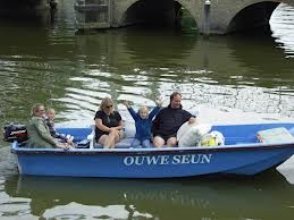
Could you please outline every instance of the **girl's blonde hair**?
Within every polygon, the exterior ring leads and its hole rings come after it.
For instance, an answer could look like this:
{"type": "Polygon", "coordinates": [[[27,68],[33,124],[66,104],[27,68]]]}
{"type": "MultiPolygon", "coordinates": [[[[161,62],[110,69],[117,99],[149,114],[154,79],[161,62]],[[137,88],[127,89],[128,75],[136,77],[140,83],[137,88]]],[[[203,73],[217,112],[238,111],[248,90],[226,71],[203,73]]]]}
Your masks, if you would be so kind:
{"type": "Polygon", "coordinates": [[[51,108],[50,108],[45,112],[48,114],[52,113],[56,113],[55,109],[51,108]]]}
{"type": "Polygon", "coordinates": [[[148,112],[149,112],[149,108],[146,106],[144,105],[139,108],[137,113],[139,114],[141,111],[146,110],[148,112]]]}
{"type": "Polygon", "coordinates": [[[102,99],[100,106],[100,110],[102,110],[106,108],[106,106],[108,106],[112,105],[112,107],[114,103],[113,102],[111,98],[107,97],[103,98],[105,99],[102,99]]]}

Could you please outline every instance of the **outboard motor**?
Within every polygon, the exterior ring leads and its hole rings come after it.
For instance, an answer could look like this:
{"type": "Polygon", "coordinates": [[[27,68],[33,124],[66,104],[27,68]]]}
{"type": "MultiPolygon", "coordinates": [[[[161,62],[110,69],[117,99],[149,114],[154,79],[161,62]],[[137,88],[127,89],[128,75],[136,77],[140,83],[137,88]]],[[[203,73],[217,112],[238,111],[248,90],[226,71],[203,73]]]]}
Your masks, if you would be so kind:
{"type": "Polygon", "coordinates": [[[22,124],[10,123],[9,124],[4,126],[3,129],[3,140],[7,142],[19,141],[18,142],[19,144],[24,142],[28,140],[27,130],[25,125],[22,124]]]}

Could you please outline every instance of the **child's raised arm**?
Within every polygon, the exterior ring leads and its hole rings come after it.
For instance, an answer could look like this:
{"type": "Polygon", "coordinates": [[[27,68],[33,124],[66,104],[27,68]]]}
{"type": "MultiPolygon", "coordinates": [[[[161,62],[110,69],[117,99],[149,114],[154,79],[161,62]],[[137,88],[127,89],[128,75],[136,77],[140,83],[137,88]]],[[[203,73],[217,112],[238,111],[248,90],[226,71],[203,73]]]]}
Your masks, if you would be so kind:
{"type": "Polygon", "coordinates": [[[161,107],[163,102],[161,98],[157,99],[156,102],[157,106],[153,108],[154,109],[150,112],[149,116],[149,120],[150,118],[152,120],[154,116],[158,113],[161,107]]]}
{"type": "Polygon", "coordinates": [[[162,107],[163,102],[162,98],[159,98],[155,101],[158,107],[162,107]]]}
{"type": "Polygon", "coordinates": [[[138,115],[137,114],[134,110],[130,105],[128,102],[128,100],[127,102],[125,99],[124,104],[127,108],[127,109],[135,121],[138,120],[138,115]]]}
{"type": "Polygon", "coordinates": [[[129,101],[124,100],[126,101],[123,102],[126,107],[129,108],[130,108],[130,106],[128,102],[129,101]]]}

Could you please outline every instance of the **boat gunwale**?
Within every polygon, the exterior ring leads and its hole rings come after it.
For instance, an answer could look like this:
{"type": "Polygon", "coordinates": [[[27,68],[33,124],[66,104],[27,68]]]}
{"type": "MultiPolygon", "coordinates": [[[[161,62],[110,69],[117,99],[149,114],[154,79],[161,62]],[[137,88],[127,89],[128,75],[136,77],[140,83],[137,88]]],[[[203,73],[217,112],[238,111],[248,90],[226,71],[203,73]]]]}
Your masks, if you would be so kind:
{"type": "Polygon", "coordinates": [[[53,148],[37,148],[17,147],[17,143],[15,141],[12,145],[11,152],[15,154],[65,154],[88,155],[96,154],[103,155],[107,154],[118,155],[131,155],[137,154],[139,155],[146,154],[150,155],[163,154],[192,153],[198,153],[221,152],[233,151],[260,150],[268,150],[276,148],[290,148],[294,147],[294,142],[280,143],[269,144],[259,143],[242,144],[212,147],[184,147],[156,148],[138,148],[140,149],[132,148],[121,148],[105,149],[101,148],[88,149],[90,148],[82,149],[74,149],[68,150],[53,148]]]}

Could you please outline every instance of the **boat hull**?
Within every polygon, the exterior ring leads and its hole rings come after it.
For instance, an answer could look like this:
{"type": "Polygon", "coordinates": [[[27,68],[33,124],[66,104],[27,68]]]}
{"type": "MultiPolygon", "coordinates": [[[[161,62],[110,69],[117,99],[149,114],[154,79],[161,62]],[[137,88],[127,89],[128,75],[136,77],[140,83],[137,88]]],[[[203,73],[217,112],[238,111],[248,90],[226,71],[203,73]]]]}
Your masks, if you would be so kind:
{"type": "MultiPolygon", "coordinates": [[[[17,157],[17,162],[20,174],[25,175],[52,176],[89,177],[128,178],[162,178],[191,177],[204,175],[221,174],[253,175],[276,166],[290,158],[294,152],[294,141],[290,142],[270,144],[260,143],[256,136],[257,132],[261,130],[270,128],[283,127],[293,132],[294,127],[294,123],[290,123],[284,124],[276,123],[272,124],[229,125],[214,126],[212,130],[218,130],[226,137],[226,145],[213,147],[188,147],[137,149],[125,148],[105,149],[99,148],[75,149],[66,151],[61,149],[27,148],[19,147],[16,141],[12,145],[12,151],[17,157]]],[[[88,128],[81,128],[77,129],[70,129],[60,130],[72,135],[79,140],[83,140],[92,130],[88,128]]]]}
{"type": "Polygon", "coordinates": [[[32,151],[26,150],[17,152],[17,161],[20,174],[29,175],[60,176],[83,177],[133,178],[162,178],[187,177],[211,174],[228,174],[253,175],[277,165],[286,160],[294,153],[294,147],[291,145],[275,145],[265,147],[253,146],[249,147],[241,146],[233,148],[213,149],[193,149],[186,148],[178,150],[158,150],[154,149],[150,150],[127,150],[123,149],[110,151],[100,150],[94,150],[90,151],[80,150],[67,151],[59,150],[37,150],[32,151]]]}

